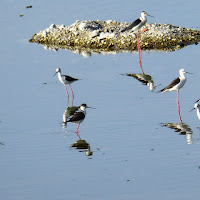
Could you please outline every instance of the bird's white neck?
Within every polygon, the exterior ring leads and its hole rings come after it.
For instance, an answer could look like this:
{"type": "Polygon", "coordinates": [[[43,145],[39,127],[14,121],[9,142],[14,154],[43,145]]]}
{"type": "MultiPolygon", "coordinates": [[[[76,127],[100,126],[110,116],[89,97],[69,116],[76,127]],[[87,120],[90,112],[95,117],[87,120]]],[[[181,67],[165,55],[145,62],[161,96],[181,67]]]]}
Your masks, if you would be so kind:
{"type": "Polygon", "coordinates": [[[85,113],[86,111],[86,107],[82,106],[81,105],[80,110],[85,113]]]}
{"type": "Polygon", "coordinates": [[[140,19],[141,21],[146,23],[147,19],[146,14],[145,13],[141,13],[140,19]]]}
{"type": "Polygon", "coordinates": [[[183,74],[185,73],[180,72],[180,79],[182,80],[186,79],[185,75],[183,74]]]}
{"type": "Polygon", "coordinates": [[[58,78],[60,79],[62,75],[61,72],[56,73],[58,74],[58,78]]]}
{"type": "Polygon", "coordinates": [[[85,109],[80,111],[83,113],[84,113],[85,117],[86,115],[86,110],[85,109]]]}

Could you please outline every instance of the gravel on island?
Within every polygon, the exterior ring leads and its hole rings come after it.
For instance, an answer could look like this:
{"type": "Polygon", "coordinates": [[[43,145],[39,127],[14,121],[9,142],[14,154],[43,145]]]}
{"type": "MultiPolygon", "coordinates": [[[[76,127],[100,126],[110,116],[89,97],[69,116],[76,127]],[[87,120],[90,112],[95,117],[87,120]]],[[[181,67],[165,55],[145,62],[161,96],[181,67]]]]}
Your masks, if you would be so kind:
{"type": "MultiPolygon", "coordinates": [[[[123,51],[133,51],[137,50],[137,43],[136,39],[137,33],[131,30],[125,32],[121,32],[122,29],[131,24],[129,23],[119,22],[110,20],[104,21],[78,21],[73,24],[69,26],[51,24],[49,28],[42,30],[38,33],[33,35],[29,42],[38,43],[42,44],[46,48],[55,49],[53,50],[63,49],[67,49],[77,52],[75,53],[86,52],[86,57],[89,56],[88,54],[96,52],[97,53],[108,52],[115,53],[123,51]]],[[[193,29],[188,29],[183,27],[175,26],[168,24],[153,23],[151,24],[147,24],[140,29],[139,36],[140,45],[142,50],[170,51],[174,51],[181,48],[191,44],[197,44],[200,40],[200,31],[193,29]]]]}

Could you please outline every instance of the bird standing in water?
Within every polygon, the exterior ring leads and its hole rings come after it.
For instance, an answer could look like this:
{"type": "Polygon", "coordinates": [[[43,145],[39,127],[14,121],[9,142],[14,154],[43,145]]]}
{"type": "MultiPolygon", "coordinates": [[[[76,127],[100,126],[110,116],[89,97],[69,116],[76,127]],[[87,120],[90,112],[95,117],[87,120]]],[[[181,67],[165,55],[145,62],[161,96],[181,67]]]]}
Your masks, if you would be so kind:
{"type": "Polygon", "coordinates": [[[195,109],[197,110],[197,116],[200,121],[200,109],[199,111],[200,107],[200,99],[196,101],[194,105],[194,107],[191,111],[195,109]]]}
{"type": "Polygon", "coordinates": [[[65,85],[69,85],[72,93],[72,104],[73,106],[74,94],[72,88],[70,84],[71,84],[76,81],[80,79],[77,79],[67,75],[62,75],[61,70],[62,69],[58,68],[56,70],[56,74],[55,72],[54,77],[57,73],[58,74],[58,78],[59,80],[65,87],[67,95],[68,103],[69,105],[69,96],[67,88],[67,86],[65,85]]]}
{"type": "Polygon", "coordinates": [[[144,74],[142,67],[142,62],[141,64],[142,60],[141,62],[142,57],[141,53],[141,49],[139,41],[139,29],[146,24],[147,20],[147,16],[149,16],[154,17],[148,14],[146,13],[148,12],[142,11],[141,16],[132,23],[128,27],[124,28],[121,32],[129,31],[130,30],[137,31],[137,43],[139,54],[139,61],[143,74],[144,74]]]}
{"type": "Polygon", "coordinates": [[[78,135],[79,139],[81,139],[79,133],[79,129],[80,123],[82,123],[85,118],[86,114],[86,108],[90,108],[92,107],[88,107],[87,104],[83,103],[85,104],[81,104],[80,107],[80,111],[76,111],[70,118],[70,119],[66,121],[69,122],[76,123],[77,125],[76,134],[78,135]]]}
{"type": "Polygon", "coordinates": [[[167,86],[158,92],[162,92],[162,93],[170,91],[177,91],[177,98],[178,112],[181,123],[182,123],[182,121],[180,113],[179,95],[179,89],[181,89],[184,85],[186,81],[186,78],[184,74],[186,73],[190,74],[192,73],[187,72],[183,69],[180,69],[179,71],[180,77],[179,77],[174,80],[167,86]]]}

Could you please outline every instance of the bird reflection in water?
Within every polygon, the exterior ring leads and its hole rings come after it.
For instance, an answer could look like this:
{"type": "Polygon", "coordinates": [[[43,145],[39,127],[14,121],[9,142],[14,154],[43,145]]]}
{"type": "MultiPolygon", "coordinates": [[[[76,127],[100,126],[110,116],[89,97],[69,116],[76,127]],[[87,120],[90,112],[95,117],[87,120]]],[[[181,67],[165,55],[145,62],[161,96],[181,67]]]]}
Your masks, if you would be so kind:
{"type": "Polygon", "coordinates": [[[67,125],[67,121],[71,115],[72,116],[80,107],[81,106],[75,106],[69,107],[69,105],[65,111],[64,110],[63,117],[63,126],[65,127],[67,125]]]}
{"type": "Polygon", "coordinates": [[[76,142],[71,145],[71,147],[74,147],[80,150],[85,150],[86,157],[87,156],[92,156],[93,154],[93,153],[90,149],[90,144],[88,143],[84,140],[77,140],[76,142]]]}
{"type": "Polygon", "coordinates": [[[175,132],[179,132],[181,136],[182,135],[186,135],[186,139],[188,144],[192,144],[193,143],[192,140],[192,134],[193,132],[191,128],[187,124],[182,122],[183,123],[161,123],[162,128],[163,127],[167,127],[171,129],[175,130],[175,132]]]}
{"type": "MultiPolygon", "coordinates": [[[[63,127],[66,127],[67,126],[67,122],[70,118],[70,117],[74,115],[74,113],[78,111],[80,107],[81,106],[75,106],[69,107],[69,105],[65,111],[64,110],[63,117],[63,127]]],[[[79,138],[80,141],[81,139],[79,133],[76,132],[76,133],[79,138]]]]}
{"type": "Polygon", "coordinates": [[[128,76],[133,77],[139,81],[144,85],[147,85],[149,87],[150,91],[153,91],[156,87],[154,86],[154,82],[151,76],[146,74],[135,74],[127,73],[124,75],[128,76]]]}

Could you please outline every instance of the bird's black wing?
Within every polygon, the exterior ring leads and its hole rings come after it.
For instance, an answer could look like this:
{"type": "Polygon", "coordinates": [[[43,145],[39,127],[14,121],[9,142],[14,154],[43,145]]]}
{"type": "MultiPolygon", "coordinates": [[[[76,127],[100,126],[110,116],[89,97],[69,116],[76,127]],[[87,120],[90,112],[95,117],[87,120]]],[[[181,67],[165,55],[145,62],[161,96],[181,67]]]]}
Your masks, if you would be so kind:
{"type": "Polygon", "coordinates": [[[134,27],[138,25],[141,21],[139,18],[136,20],[132,23],[130,23],[132,24],[122,30],[121,32],[124,32],[130,30],[134,27]]]}
{"type": "Polygon", "coordinates": [[[180,78],[179,77],[174,80],[167,86],[161,90],[159,91],[162,92],[164,91],[172,88],[180,82],[180,78]]]}
{"type": "Polygon", "coordinates": [[[65,75],[65,79],[70,82],[80,80],[67,75],[65,75]]]}
{"type": "Polygon", "coordinates": [[[85,114],[82,112],[77,112],[66,122],[75,122],[81,120],[83,120],[85,118],[85,114]]]}

